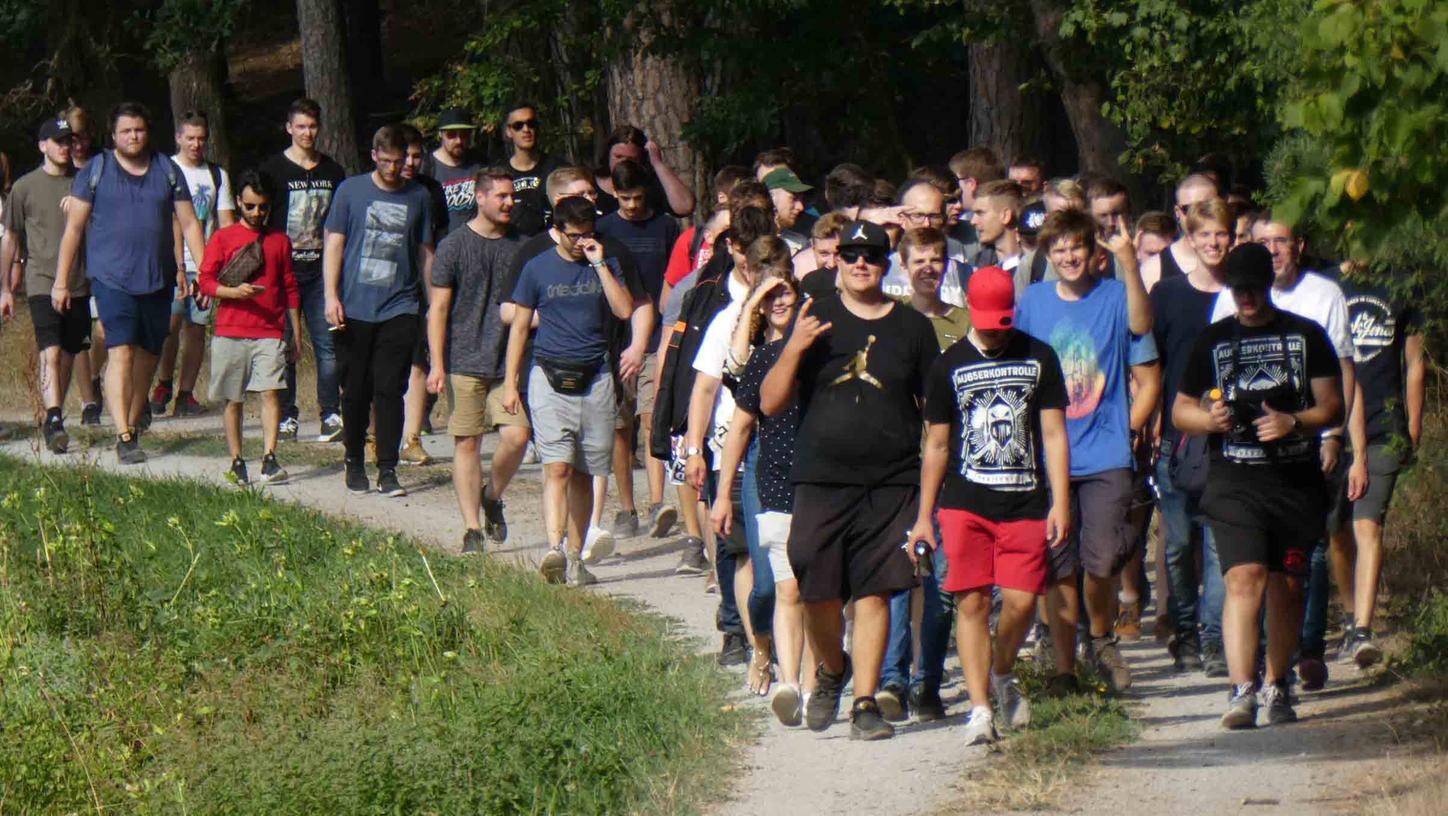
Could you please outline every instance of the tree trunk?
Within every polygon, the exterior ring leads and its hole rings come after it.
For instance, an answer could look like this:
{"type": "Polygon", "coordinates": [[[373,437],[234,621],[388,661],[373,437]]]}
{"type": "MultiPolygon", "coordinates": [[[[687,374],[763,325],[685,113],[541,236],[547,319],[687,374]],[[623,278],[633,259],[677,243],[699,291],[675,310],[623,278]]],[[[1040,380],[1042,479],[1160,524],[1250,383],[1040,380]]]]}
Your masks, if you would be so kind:
{"type": "Polygon", "coordinates": [[[170,103],[173,119],[179,123],[180,116],[189,111],[198,111],[206,114],[209,120],[208,135],[208,160],[229,167],[231,160],[229,133],[225,120],[226,106],[224,102],[225,62],[224,50],[218,49],[211,53],[192,51],[173,67],[169,73],[170,103]]]}
{"type": "Polygon", "coordinates": [[[381,30],[382,16],[379,0],[345,0],[342,9],[344,13],[346,33],[346,48],[353,87],[358,94],[359,102],[369,99],[376,99],[385,88],[384,55],[381,30]]]}
{"type": "Polygon", "coordinates": [[[356,130],[354,94],[347,62],[342,16],[335,0],[297,0],[297,12],[303,59],[304,85],[306,94],[322,106],[321,132],[318,141],[319,149],[334,158],[350,173],[360,172],[362,165],[356,130]]]}
{"type": "Polygon", "coordinates": [[[1069,69],[1059,31],[1064,9],[1059,0],[1029,0],[1038,40],[1047,64],[1060,89],[1060,96],[1075,138],[1081,171],[1105,174],[1114,177],[1131,187],[1139,186],[1135,178],[1124,173],[1118,158],[1127,145],[1123,131],[1103,115],[1102,108],[1105,98],[1105,85],[1099,78],[1080,76],[1069,69]]]}
{"type": "Polygon", "coordinates": [[[1024,45],[1003,38],[1000,42],[970,44],[968,51],[970,87],[971,96],[969,144],[989,146],[1006,162],[1035,153],[1040,114],[1038,100],[1021,92],[1021,85],[1028,80],[1031,62],[1029,50],[1024,45]]]}
{"type": "MultiPolygon", "coordinates": [[[[708,196],[708,169],[704,161],[683,139],[683,129],[689,120],[699,93],[697,78],[675,56],[652,53],[649,46],[653,38],[649,31],[638,28],[636,15],[631,14],[619,36],[634,46],[623,50],[608,66],[608,112],[613,125],[629,124],[639,128],[661,147],[665,161],[700,200],[708,196]]],[[[652,17],[664,25],[677,25],[672,0],[653,0],[652,17]]]]}

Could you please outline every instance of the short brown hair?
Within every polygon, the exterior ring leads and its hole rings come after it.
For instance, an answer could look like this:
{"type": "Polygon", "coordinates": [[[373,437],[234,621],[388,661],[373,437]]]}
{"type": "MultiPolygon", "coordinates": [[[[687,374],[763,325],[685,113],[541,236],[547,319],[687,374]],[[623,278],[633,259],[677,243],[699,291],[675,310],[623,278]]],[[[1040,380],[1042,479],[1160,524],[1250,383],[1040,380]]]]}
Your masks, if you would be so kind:
{"type": "Polygon", "coordinates": [[[985,184],[978,188],[975,194],[976,198],[988,198],[1010,209],[1014,216],[1018,217],[1024,206],[1024,192],[1019,183],[1008,180],[997,180],[985,184]]]}
{"type": "Polygon", "coordinates": [[[745,253],[749,268],[757,278],[762,276],[764,270],[785,270],[781,277],[789,277],[792,270],[791,255],[788,244],[776,235],[764,235],[755,239],[748,247],[745,253]]]}
{"type": "Polygon", "coordinates": [[[1004,179],[1006,175],[1005,170],[999,157],[990,147],[978,146],[959,152],[950,158],[949,165],[951,171],[959,178],[975,179],[979,184],[1004,179]]]}
{"type": "Polygon", "coordinates": [[[594,183],[592,171],[585,167],[573,165],[560,167],[551,172],[547,177],[545,183],[545,194],[550,203],[556,199],[558,192],[563,186],[579,180],[585,180],[594,183]]]}
{"type": "Polygon", "coordinates": [[[1168,213],[1161,211],[1148,211],[1138,218],[1135,228],[1138,235],[1145,233],[1158,235],[1170,239],[1174,239],[1177,231],[1177,225],[1168,213]]]}
{"type": "Polygon", "coordinates": [[[817,219],[811,231],[811,239],[816,240],[828,240],[840,237],[841,230],[848,220],[844,215],[836,212],[829,212],[817,219]]]}
{"type": "Polygon", "coordinates": [[[1105,198],[1110,198],[1120,195],[1127,196],[1129,202],[1129,191],[1122,183],[1113,178],[1102,176],[1092,180],[1087,187],[1087,201],[1105,198]]]}
{"type": "Polygon", "coordinates": [[[1236,218],[1230,206],[1223,200],[1219,198],[1212,198],[1193,204],[1188,208],[1185,221],[1185,227],[1188,232],[1193,232],[1205,224],[1214,223],[1224,227],[1230,231],[1234,228],[1236,218]]]}
{"type": "Polygon", "coordinates": [[[475,190],[491,190],[492,182],[505,180],[510,182],[514,180],[514,174],[508,167],[496,166],[481,166],[475,171],[474,178],[475,190]]]}
{"type": "Polygon", "coordinates": [[[400,125],[391,124],[380,127],[375,133],[372,142],[372,150],[380,152],[392,152],[405,153],[408,143],[404,129],[400,125]]]}
{"type": "Polygon", "coordinates": [[[948,199],[959,195],[959,181],[948,168],[937,165],[926,165],[917,168],[910,173],[909,179],[914,180],[918,179],[930,183],[948,199]]]}
{"type": "Polygon", "coordinates": [[[751,176],[740,180],[733,186],[729,194],[729,200],[728,205],[732,215],[737,215],[742,208],[749,207],[757,207],[766,211],[772,219],[775,215],[773,201],[766,186],[751,176]]]}
{"type": "Polygon", "coordinates": [[[1054,212],[1048,215],[1038,235],[1038,246],[1048,252],[1055,241],[1067,238],[1078,238],[1089,247],[1094,245],[1097,228],[1096,222],[1090,215],[1079,209],[1067,209],[1054,212]]]}
{"type": "Polygon", "coordinates": [[[946,245],[946,236],[941,230],[929,227],[906,230],[898,246],[898,250],[901,260],[907,263],[912,253],[917,250],[933,247],[938,247],[944,252],[946,245]]]}

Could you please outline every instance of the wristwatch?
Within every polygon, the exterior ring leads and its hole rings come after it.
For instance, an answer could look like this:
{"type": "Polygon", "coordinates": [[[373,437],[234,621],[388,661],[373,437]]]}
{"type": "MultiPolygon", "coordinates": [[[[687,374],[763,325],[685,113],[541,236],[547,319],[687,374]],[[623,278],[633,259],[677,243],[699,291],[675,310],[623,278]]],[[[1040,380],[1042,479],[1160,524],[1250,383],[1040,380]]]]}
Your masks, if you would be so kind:
{"type": "Polygon", "coordinates": [[[704,452],[700,447],[686,447],[685,451],[686,457],[702,456],[704,452]]]}

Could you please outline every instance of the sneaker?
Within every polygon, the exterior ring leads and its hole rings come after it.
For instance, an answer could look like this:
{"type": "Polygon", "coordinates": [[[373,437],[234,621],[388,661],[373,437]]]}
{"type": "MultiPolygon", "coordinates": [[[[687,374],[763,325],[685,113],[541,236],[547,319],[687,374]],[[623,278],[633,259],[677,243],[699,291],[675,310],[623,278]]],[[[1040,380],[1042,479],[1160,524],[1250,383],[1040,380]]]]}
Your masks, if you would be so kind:
{"type": "MultiPolygon", "coordinates": [[[[193,394],[182,392],[176,399],[173,409],[173,417],[190,417],[203,415],[207,412],[207,408],[196,400],[193,394]]],[[[164,415],[164,411],[159,411],[158,414],[164,415]]]]}
{"type": "Polygon", "coordinates": [[[651,507],[648,513],[650,536],[654,538],[662,538],[668,534],[676,523],[678,516],[678,511],[669,504],[662,502],[651,507]]]}
{"type": "Polygon", "coordinates": [[[42,429],[45,445],[52,454],[64,454],[68,451],[69,437],[64,428],[62,418],[57,414],[43,423],[42,429]]]}
{"type": "Polygon", "coordinates": [[[461,552],[463,555],[482,554],[485,550],[485,543],[483,533],[480,529],[468,529],[464,534],[461,552]]]}
{"type": "Polygon", "coordinates": [[[82,426],[99,426],[101,423],[101,407],[99,403],[87,403],[82,406],[81,421],[82,426]]]}
{"type": "Polygon", "coordinates": [[[1346,615],[1343,622],[1341,636],[1332,642],[1328,648],[1335,651],[1339,660],[1347,661],[1352,659],[1351,648],[1356,627],[1353,615],[1346,615]]]}
{"type": "Polygon", "coordinates": [[[1140,640],[1141,634],[1141,602],[1139,600],[1132,602],[1120,602],[1120,607],[1114,630],[1116,637],[1127,642],[1135,642],[1140,640]]]}
{"type": "Polygon", "coordinates": [[[1170,617],[1167,613],[1163,612],[1154,617],[1154,636],[1156,641],[1160,643],[1167,642],[1173,635],[1170,617]]]}
{"type": "Polygon", "coordinates": [[[541,574],[547,583],[554,584],[564,583],[567,564],[567,559],[561,549],[553,548],[548,551],[541,560],[539,569],[541,574]]]}
{"type": "Polygon", "coordinates": [[[905,721],[909,718],[908,701],[908,692],[904,689],[893,685],[882,687],[876,694],[874,701],[886,720],[893,722],[905,721]]]}
{"type": "Polygon", "coordinates": [[[869,741],[888,739],[894,736],[895,730],[883,715],[882,710],[874,698],[865,697],[855,700],[852,706],[850,717],[851,726],[850,739],[869,741]]]}
{"type": "Polygon", "coordinates": [[[146,432],[151,428],[154,418],[149,403],[144,405],[137,426],[134,430],[138,434],[146,432]]]}
{"type": "Polygon", "coordinates": [[[1215,641],[1208,641],[1203,648],[1201,667],[1206,677],[1211,678],[1224,678],[1229,676],[1229,671],[1222,643],[1215,641]]]}
{"type": "Polygon", "coordinates": [[[1117,641],[1115,637],[1091,638],[1091,648],[1094,668],[1106,682],[1110,690],[1117,694],[1130,688],[1132,680],[1129,668],[1117,645],[1117,641]]]}
{"type": "Polygon", "coordinates": [[[405,489],[398,481],[395,469],[388,468],[379,470],[377,486],[377,493],[389,497],[402,497],[408,495],[405,489]]]}
{"type": "Polygon", "coordinates": [[[1221,720],[1222,727],[1233,730],[1240,729],[1255,728],[1258,702],[1253,683],[1247,683],[1238,686],[1234,686],[1229,695],[1229,705],[1221,720]]]}
{"type": "Polygon", "coordinates": [[[718,590],[716,577],[712,571],[705,573],[705,585],[704,590],[705,594],[710,595],[717,594],[718,590]]]}
{"type": "Polygon", "coordinates": [[[485,485],[483,490],[482,509],[484,516],[484,531],[487,539],[500,543],[506,541],[508,533],[507,523],[504,514],[505,505],[501,499],[495,498],[488,498],[488,491],[489,485],[485,485]]]}
{"type": "MultiPolygon", "coordinates": [[[[317,438],[317,442],[322,443],[336,442],[342,438],[343,424],[341,416],[336,413],[328,413],[321,420],[320,432],[317,438]]],[[[289,421],[295,428],[297,424],[295,419],[284,420],[283,425],[289,421]]]]}
{"type": "Polygon", "coordinates": [[[983,706],[971,708],[966,725],[965,736],[965,742],[967,746],[985,745],[993,743],[999,739],[994,722],[994,717],[990,708],[983,706]]]}
{"type": "Polygon", "coordinates": [[[802,720],[802,696],[798,686],[790,684],[777,685],[771,701],[771,709],[782,725],[792,727],[800,726],[802,720]]]}
{"type": "Polygon", "coordinates": [[[400,454],[400,461],[405,464],[424,466],[432,464],[434,460],[424,449],[418,437],[406,442],[400,454]]]}
{"type": "Polygon", "coordinates": [[[725,633],[722,638],[721,649],[717,657],[718,666],[724,667],[745,664],[748,660],[748,645],[743,633],[725,633]]]}
{"type": "Polygon", "coordinates": [[[816,674],[817,684],[806,705],[806,724],[809,729],[818,732],[826,730],[834,721],[838,713],[840,699],[847,676],[850,672],[850,658],[845,655],[845,670],[839,674],[832,674],[826,671],[822,664],[817,667],[816,674]]]}
{"type": "Polygon", "coordinates": [[[571,559],[567,570],[566,585],[571,588],[580,588],[599,583],[597,577],[585,568],[583,560],[579,559],[571,559]]]}
{"type": "Polygon", "coordinates": [[[145,452],[141,449],[137,435],[133,432],[119,436],[116,446],[116,453],[119,463],[128,465],[144,463],[147,459],[145,452]]]}
{"type": "Polygon", "coordinates": [[[344,464],[345,482],[348,491],[353,494],[364,494],[370,492],[370,483],[366,471],[365,463],[361,460],[347,459],[344,464]]]}
{"type": "Polygon", "coordinates": [[[585,564],[594,565],[613,553],[615,546],[614,536],[610,531],[591,527],[585,535],[585,541],[580,554],[580,560],[585,564]]]}
{"type": "Polygon", "coordinates": [[[232,461],[228,474],[237,486],[245,486],[249,484],[249,478],[245,461],[239,456],[232,461]]]}
{"type": "Polygon", "coordinates": [[[1168,644],[1168,651],[1174,661],[1173,667],[1176,672],[1181,673],[1199,671],[1203,669],[1203,663],[1198,639],[1195,632],[1174,634],[1168,644]]]}
{"type": "Polygon", "coordinates": [[[281,420],[278,425],[278,439],[284,441],[296,441],[299,433],[299,423],[297,419],[293,417],[288,417],[281,420]]]}
{"type": "Polygon", "coordinates": [[[929,722],[943,719],[946,715],[945,708],[941,699],[938,689],[927,689],[922,685],[917,685],[911,689],[909,697],[909,706],[916,720],[920,722],[929,722]]]}
{"type": "Polygon", "coordinates": [[[103,385],[101,377],[97,376],[92,379],[92,388],[93,392],[97,397],[96,407],[98,415],[103,410],[105,398],[103,385]]]}
{"type": "Polygon", "coordinates": [[[637,511],[628,512],[620,511],[616,513],[611,532],[616,538],[631,538],[639,535],[640,527],[637,511]]]}
{"type": "Polygon", "coordinates": [[[1049,698],[1059,699],[1069,696],[1080,694],[1081,690],[1079,680],[1075,674],[1067,673],[1060,673],[1052,676],[1048,682],[1045,694],[1049,698]]]}
{"type": "Polygon", "coordinates": [[[1261,695],[1261,704],[1267,707],[1267,717],[1270,725],[1281,725],[1296,722],[1298,718],[1294,709],[1291,704],[1291,696],[1286,683],[1280,681],[1264,688],[1261,695]]]}
{"type": "Polygon", "coordinates": [[[167,406],[170,402],[173,394],[171,387],[158,383],[153,389],[149,401],[148,406],[153,413],[159,415],[165,416],[167,406]]]}
{"type": "Polygon", "coordinates": [[[1031,715],[1029,699],[1025,696],[1019,680],[1013,673],[999,680],[992,676],[992,690],[996,710],[1004,727],[1010,730],[1022,729],[1029,725],[1031,715]]]}
{"type": "Polygon", "coordinates": [[[262,459],[261,479],[262,483],[275,485],[285,483],[289,477],[287,473],[279,464],[274,453],[267,453],[262,459]]]}
{"type": "Polygon", "coordinates": [[[1348,644],[1347,651],[1353,661],[1359,669],[1365,670],[1379,662],[1383,656],[1382,650],[1375,642],[1373,633],[1371,629],[1354,628],[1351,639],[1348,644]]]}
{"type": "Polygon", "coordinates": [[[710,573],[710,566],[704,550],[704,542],[698,537],[687,536],[682,540],[683,546],[680,562],[674,571],[678,574],[684,574],[693,575],[710,573]]]}
{"type": "Polygon", "coordinates": [[[1302,684],[1302,691],[1318,691],[1325,687],[1328,677],[1328,670],[1324,661],[1318,657],[1301,657],[1297,664],[1297,672],[1302,684]]]}

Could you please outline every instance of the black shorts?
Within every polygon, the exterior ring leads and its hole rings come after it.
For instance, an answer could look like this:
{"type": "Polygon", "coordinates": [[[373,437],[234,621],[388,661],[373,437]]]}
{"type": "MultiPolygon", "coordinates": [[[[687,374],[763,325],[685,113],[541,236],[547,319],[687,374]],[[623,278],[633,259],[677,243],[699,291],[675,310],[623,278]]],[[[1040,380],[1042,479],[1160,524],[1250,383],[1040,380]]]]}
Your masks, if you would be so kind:
{"type": "Polygon", "coordinates": [[[799,484],[795,485],[794,512],[787,549],[791,567],[797,579],[802,600],[812,602],[891,594],[917,585],[914,568],[903,546],[917,516],[919,488],[914,485],[884,485],[872,487],[838,484],[799,484]]]}
{"type": "Polygon", "coordinates": [[[1265,564],[1269,571],[1302,577],[1308,574],[1311,550],[1324,538],[1329,501],[1325,482],[1319,467],[1312,463],[1280,470],[1264,466],[1244,466],[1231,468],[1231,474],[1218,472],[1226,469],[1214,462],[1212,474],[1202,498],[1201,505],[1214,538],[1221,569],[1224,575],[1233,567],[1242,564],[1265,564]],[[1247,478],[1240,476],[1244,469],[1264,471],[1247,478]]]}
{"type": "Polygon", "coordinates": [[[420,329],[417,340],[413,350],[411,365],[420,369],[425,372],[429,371],[430,348],[428,339],[427,322],[427,313],[425,309],[419,316],[420,329]]]}
{"type": "Polygon", "coordinates": [[[72,296],[69,310],[64,313],[55,312],[48,294],[28,297],[29,308],[38,348],[42,350],[58,345],[64,353],[77,354],[90,348],[91,342],[91,318],[89,296],[72,296]]]}

